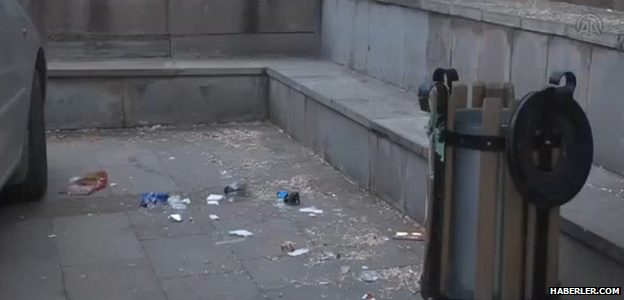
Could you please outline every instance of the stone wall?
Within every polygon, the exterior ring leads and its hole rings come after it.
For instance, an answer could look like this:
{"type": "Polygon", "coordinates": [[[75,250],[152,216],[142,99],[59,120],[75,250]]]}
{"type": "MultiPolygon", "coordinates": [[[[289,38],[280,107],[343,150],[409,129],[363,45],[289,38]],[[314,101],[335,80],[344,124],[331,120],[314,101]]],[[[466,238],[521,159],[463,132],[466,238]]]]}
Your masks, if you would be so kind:
{"type": "Polygon", "coordinates": [[[624,1],[620,0],[552,0],[550,1],[563,2],[578,5],[582,5],[596,7],[600,8],[611,9],[620,11],[624,11],[624,1]]]}
{"type": "Polygon", "coordinates": [[[20,0],[31,14],[43,35],[48,38],[51,55],[56,58],[165,57],[205,57],[277,54],[306,55],[317,53],[319,33],[320,0],[109,0],[20,0]]]}
{"type": "Polygon", "coordinates": [[[585,12],[571,12],[560,10],[550,19],[540,19],[540,12],[556,8],[524,7],[516,1],[479,1],[476,5],[458,4],[467,1],[423,0],[419,1],[403,0],[325,0],[323,4],[322,39],[322,54],[331,60],[403,88],[414,91],[436,67],[452,67],[457,69],[462,81],[510,81],[514,83],[517,97],[522,97],[529,92],[544,87],[551,72],[558,70],[572,71],[577,75],[578,85],[574,96],[588,114],[593,130],[595,146],[595,163],[619,174],[624,174],[624,106],[621,95],[624,81],[624,54],[616,49],[623,40],[607,30],[617,30],[618,22],[624,21],[624,14],[612,14],[604,16],[604,32],[586,37],[574,31],[576,19],[585,12]],[[535,18],[524,18],[528,14],[534,14],[535,18]]]}

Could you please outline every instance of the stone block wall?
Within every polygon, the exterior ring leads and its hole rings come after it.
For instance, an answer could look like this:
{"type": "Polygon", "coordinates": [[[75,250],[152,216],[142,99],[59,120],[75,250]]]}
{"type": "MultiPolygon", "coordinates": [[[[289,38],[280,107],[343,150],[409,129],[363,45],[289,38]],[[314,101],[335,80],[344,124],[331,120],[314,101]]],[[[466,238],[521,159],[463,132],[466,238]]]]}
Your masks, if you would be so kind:
{"type": "Polygon", "coordinates": [[[58,58],[69,58],[154,57],[165,57],[184,58],[274,54],[307,55],[316,54],[318,46],[320,11],[320,0],[94,0],[19,0],[30,13],[43,36],[48,38],[51,56],[58,58]]]}
{"type": "MultiPolygon", "coordinates": [[[[619,174],[624,174],[624,160],[621,155],[624,151],[624,101],[620,98],[624,79],[624,53],[620,52],[616,43],[618,19],[624,25],[624,14],[613,13],[603,16],[605,32],[591,36],[584,36],[575,31],[575,20],[585,12],[558,11],[567,20],[530,18],[523,17],[527,12],[539,15],[540,8],[525,7],[517,1],[483,1],[475,5],[459,4],[463,1],[429,0],[414,1],[408,0],[324,0],[322,12],[322,54],[333,61],[408,90],[415,90],[438,67],[452,67],[458,70],[461,81],[512,81],[516,88],[516,97],[521,98],[529,92],[543,88],[547,83],[548,76],[555,70],[569,70],[576,74],[578,81],[575,98],[586,111],[593,129],[595,149],[594,163],[619,174]]],[[[622,30],[618,43],[624,41],[622,30]]],[[[553,10],[558,8],[549,6],[553,10]]]]}
{"type": "Polygon", "coordinates": [[[266,94],[267,78],[255,70],[246,75],[198,76],[109,77],[55,77],[50,79],[50,89],[48,95],[46,114],[46,125],[48,129],[122,128],[159,125],[187,126],[201,124],[261,121],[267,118],[267,105],[266,94]]]}
{"type": "Polygon", "coordinates": [[[550,1],[570,3],[571,4],[588,6],[616,10],[620,11],[624,11],[624,1],[620,0],[550,0],[550,1]]]}

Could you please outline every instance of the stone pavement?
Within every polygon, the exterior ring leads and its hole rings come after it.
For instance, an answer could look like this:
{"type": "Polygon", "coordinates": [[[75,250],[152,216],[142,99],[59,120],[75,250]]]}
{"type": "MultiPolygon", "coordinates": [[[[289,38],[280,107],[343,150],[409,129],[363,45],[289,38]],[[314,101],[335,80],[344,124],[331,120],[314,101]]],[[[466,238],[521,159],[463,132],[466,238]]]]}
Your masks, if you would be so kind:
{"type": "Polygon", "coordinates": [[[0,300],[48,299],[95,300],[167,299],[171,300],[322,299],[361,299],[365,293],[373,293],[377,299],[419,299],[417,279],[421,270],[422,242],[391,240],[396,230],[412,230],[418,226],[375,197],[360,189],[319,158],[270,124],[255,123],[181,129],[173,128],[157,128],[116,131],[53,132],[49,134],[49,193],[42,202],[25,204],[9,198],[0,208],[0,300]],[[145,192],[167,192],[192,199],[189,208],[179,211],[184,221],[176,224],[168,219],[169,207],[139,208],[140,194],[145,192]],[[60,194],[70,178],[101,169],[109,173],[109,187],[90,196],[80,197],[60,194]],[[218,206],[205,204],[208,194],[222,193],[224,185],[239,180],[247,182],[247,196],[222,201],[218,206]],[[276,192],[284,187],[299,190],[302,196],[301,207],[278,206],[276,192]],[[297,248],[310,248],[310,253],[292,258],[281,251],[280,246],[285,241],[295,242],[297,248]],[[360,274],[364,268],[377,271],[379,279],[373,282],[361,281],[360,274]],[[245,229],[255,233],[251,238],[229,237],[229,230],[245,229]],[[313,205],[324,212],[313,217],[297,209],[313,205]],[[220,221],[210,221],[209,214],[219,215],[220,221]]]}

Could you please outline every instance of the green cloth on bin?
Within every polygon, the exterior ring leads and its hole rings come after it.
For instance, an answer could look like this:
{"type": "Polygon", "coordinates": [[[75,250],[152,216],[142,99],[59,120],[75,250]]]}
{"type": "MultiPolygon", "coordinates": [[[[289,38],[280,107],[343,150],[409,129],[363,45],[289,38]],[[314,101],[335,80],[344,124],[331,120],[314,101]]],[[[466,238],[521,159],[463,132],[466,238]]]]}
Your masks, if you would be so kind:
{"type": "Polygon", "coordinates": [[[429,100],[429,107],[433,109],[430,114],[429,121],[427,127],[427,133],[430,139],[433,143],[432,147],[435,147],[435,153],[440,157],[440,161],[444,163],[445,151],[445,135],[444,133],[446,128],[447,108],[447,103],[444,101],[436,101],[437,95],[437,91],[434,90],[430,95],[429,100]]]}

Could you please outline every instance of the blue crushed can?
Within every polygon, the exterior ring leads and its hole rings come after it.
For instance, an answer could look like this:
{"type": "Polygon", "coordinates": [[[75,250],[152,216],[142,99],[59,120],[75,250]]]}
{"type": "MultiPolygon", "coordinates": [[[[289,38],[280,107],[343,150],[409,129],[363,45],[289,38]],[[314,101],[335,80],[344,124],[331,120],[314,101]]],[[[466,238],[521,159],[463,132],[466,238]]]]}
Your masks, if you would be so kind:
{"type": "Polygon", "coordinates": [[[154,206],[158,204],[166,204],[169,197],[169,194],[163,193],[157,193],[152,192],[148,193],[143,194],[140,202],[140,206],[143,207],[147,207],[154,206]]]}
{"type": "Polygon", "coordinates": [[[299,192],[293,191],[281,190],[277,192],[277,197],[283,201],[285,203],[289,205],[299,205],[300,201],[300,197],[299,192]]]}

